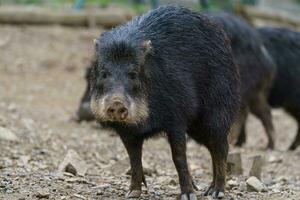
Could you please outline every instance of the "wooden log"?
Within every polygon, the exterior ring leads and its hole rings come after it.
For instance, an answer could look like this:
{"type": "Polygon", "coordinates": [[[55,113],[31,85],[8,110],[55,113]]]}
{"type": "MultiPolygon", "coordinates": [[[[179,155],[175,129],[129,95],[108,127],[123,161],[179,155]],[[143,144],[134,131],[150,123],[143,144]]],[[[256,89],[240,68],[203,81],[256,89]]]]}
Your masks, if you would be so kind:
{"type": "Polygon", "coordinates": [[[254,176],[259,179],[261,180],[261,175],[262,169],[264,162],[264,160],[262,156],[261,155],[257,155],[253,157],[252,167],[251,168],[249,174],[250,178],[252,176],[254,176]]]}
{"type": "Polygon", "coordinates": [[[227,173],[230,175],[242,175],[243,173],[242,163],[241,154],[238,152],[233,152],[228,154],[227,163],[227,173]]]}
{"type": "Polygon", "coordinates": [[[290,26],[295,27],[295,28],[300,27],[300,19],[299,17],[295,17],[275,10],[263,8],[259,8],[251,6],[239,5],[235,6],[235,11],[236,13],[254,24],[255,20],[258,19],[275,23],[279,24],[278,23],[290,26]]]}
{"type": "Polygon", "coordinates": [[[33,24],[40,25],[57,24],[71,26],[89,26],[92,24],[101,26],[106,27],[113,27],[126,22],[135,15],[131,12],[120,9],[112,9],[94,10],[87,10],[77,11],[69,9],[61,10],[53,10],[45,8],[29,7],[0,7],[0,23],[15,24],[33,24]]]}

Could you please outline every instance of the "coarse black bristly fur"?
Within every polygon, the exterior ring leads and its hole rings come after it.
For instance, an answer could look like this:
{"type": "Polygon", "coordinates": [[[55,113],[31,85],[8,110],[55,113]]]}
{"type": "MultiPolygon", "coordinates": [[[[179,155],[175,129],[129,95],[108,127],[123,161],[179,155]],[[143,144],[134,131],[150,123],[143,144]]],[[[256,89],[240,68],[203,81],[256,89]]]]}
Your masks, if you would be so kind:
{"type": "Polygon", "coordinates": [[[298,124],[298,131],[294,141],[289,149],[294,151],[300,144],[300,131],[299,127],[300,121],[300,58],[300,33],[291,30],[286,28],[280,28],[265,27],[257,29],[261,35],[261,36],[266,47],[275,61],[277,66],[277,72],[274,83],[271,90],[269,97],[269,102],[272,106],[276,108],[280,107],[284,108],[287,112],[295,118],[298,124]]]}
{"type": "MultiPolygon", "coordinates": [[[[97,119],[105,127],[113,128],[120,135],[129,155],[132,173],[130,190],[127,197],[138,197],[141,193],[141,184],[144,180],[141,160],[143,140],[161,132],[166,132],[171,147],[173,160],[179,176],[179,181],[181,188],[181,199],[196,199],[193,182],[187,166],[185,132],[198,142],[205,145],[212,154],[214,178],[211,186],[206,194],[218,198],[224,196],[226,160],[228,151],[227,135],[239,109],[240,98],[239,89],[239,75],[238,70],[233,60],[231,50],[226,35],[218,25],[204,15],[180,7],[170,6],[163,6],[134,19],[126,24],[103,34],[97,41],[96,54],[98,64],[92,69],[91,84],[91,96],[96,106],[103,95],[110,93],[120,86],[126,97],[134,102],[142,98],[147,108],[147,117],[134,123],[111,121],[103,121],[101,117],[97,119]],[[137,71],[137,76],[138,90],[133,86],[127,75],[132,69],[137,71]],[[152,45],[148,48],[144,46],[145,42],[152,45]],[[111,75],[107,79],[107,74],[111,75]]],[[[97,106],[92,107],[97,113],[97,106]]]]}
{"type": "Polygon", "coordinates": [[[238,135],[239,137],[236,144],[240,146],[246,141],[241,136],[245,135],[245,123],[249,110],[262,121],[268,137],[268,148],[274,148],[274,141],[273,137],[274,133],[274,126],[272,122],[271,112],[271,108],[267,100],[268,94],[271,87],[276,70],[275,63],[266,49],[260,36],[257,30],[239,17],[224,13],[206,13],[211,17],[219,22],[223,25],[224,29],[230,40],[233,56],[240,71],[241,83],[241,90],[242,102],[239,116],[232,130],[230,138],[235,139],[238,135]],[[244,133],[240,134],[240,129],[244,133]]]}

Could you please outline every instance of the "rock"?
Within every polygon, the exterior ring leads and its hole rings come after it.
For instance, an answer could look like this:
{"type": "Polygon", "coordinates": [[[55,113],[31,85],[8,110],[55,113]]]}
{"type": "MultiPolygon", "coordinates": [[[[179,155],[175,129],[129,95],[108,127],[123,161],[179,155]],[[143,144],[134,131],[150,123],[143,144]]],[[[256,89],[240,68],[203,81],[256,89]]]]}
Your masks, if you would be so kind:
{"type": "Polygon", "coordinates": [[[18,137],[11,131],[3,127],[0,127],[0,140],[13,141],[13,142],[18,141],[18,137]]]}
{"type": "Polygon", "coordinates": [[[93,189],[98,189],[103,190],[111,187],[111,184],[107,183],[105,183],[103,184],[94,186],[93,189]]]}
{"type": "Polygon", "coordinates": [[[247,191],[247,184],[245,182],[241,182],[239,185],[239,191],[241,191],[242,192],[247,191]]]}
{"type": "Polygon", "coordinates": [[[271,192],[276,193],[280,193],[281,191],[279,189],[275,188],[271,190],[273,191],[271,192]]]}
{"type": "Polygon", "coordinates": [[[48,199],[50,196],[49,190],[45,188],[38,190],[35,196],[38,198],[44,198],[48,199]]]}
{"type": "Polygon", "coordinates": [[[266,191],[266,188],[264,184],[257,178],[253,176],[251,177],[246,180],[247,188],[248,191],[252,191],[259,192],[266,191]]]}
{"type": "Polygon", "coordinates": [[[77,198],[78,199],[82,199],[83,200],[87,199],[87,198],[79,194],[74,194],[73,196],[77,198]]]}
{"type": "Polygon", "coordinates": [[[237,181],[236,180],[232,180],[232,179],[228,181],[227,180],[227,184],[230,188],[237,187],[239,185],[237,181]]]}
{"type": "Polygon", "coordinates": [[[249,176],[254,176],[258,178],[259,179],[261,179],[261,175],[262,169],[264,163],[263,159],[261,155],[256,155],[258,156],[254,156],[253,159],[252,166],[250,170],[249,176]]]}
{"type": "Polygon", "coordinates": [[[84,160],[82,160],[80,156],[73,150],[69,150],[63,161],[59,166],[58,170],[62,172],[66,172],[70,173],[74,175],[84,176],[88,168],[88,167],[84,160]]]}
{"type": "Polygon", "coordinates": [[[31,157],[27,155],[23,155],[19,157],[20,166],[23,166],[28,167],[28,164],[31,158],[31,157]]]}
{"type": "Polygon", "coordinates": [[[178,185],[178,184],[175,179],[171,179],[169,183],[171,185],[178,185]]]}
{"type": "Polygon", "coordinates": [[[234,152],[236,153],[229,153],[227,161],[227,166],[228,174],[231,175],[242,175],[243,173],[242,162],[241,158],[241,154],[238,152],[234,152]]]}
{"type": "Polygon", "coordinates": [[[288,178],[284,176],[280,176],[276,178],[275,181],[275,182],[279,183],[280,182],[286,183],[288,180],[288,178]]]}
{"type": "Polygon", "coordinates": [[[269,163],[282,163],[283,159],[282,161],[282,158],[271,155],[268,160],[269,163]]]}

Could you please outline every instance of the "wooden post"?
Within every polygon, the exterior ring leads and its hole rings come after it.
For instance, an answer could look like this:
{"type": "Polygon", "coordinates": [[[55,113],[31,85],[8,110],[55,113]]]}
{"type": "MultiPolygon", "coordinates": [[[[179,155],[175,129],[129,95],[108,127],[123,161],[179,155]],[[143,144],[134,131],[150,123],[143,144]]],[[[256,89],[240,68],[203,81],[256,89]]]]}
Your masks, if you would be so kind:
{"type": "Polygon", "coordinates": [[[227,171],[229,175],[242,175],[243,173],[242,162],[241,158],[241,154],[238,152],[234,152],[236,153],[229,153],[227,161],[227,171]]]}

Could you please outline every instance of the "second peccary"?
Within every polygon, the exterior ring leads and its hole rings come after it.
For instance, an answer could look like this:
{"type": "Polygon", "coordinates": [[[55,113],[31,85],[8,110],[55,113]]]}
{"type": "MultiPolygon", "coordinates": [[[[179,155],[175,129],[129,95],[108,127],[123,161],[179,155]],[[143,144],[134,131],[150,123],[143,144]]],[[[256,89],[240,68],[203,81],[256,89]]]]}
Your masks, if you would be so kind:
{"type": "MultiPolygon", "coordinates": [[[[268,100],[272,107],[278,108],[281,107],[283,108],[291,115],[296,119],[299,127],[300,121],[300,54],[300,33],[290,30],[286,28],[280,28],[265,27],[257,29],[261,35],[263,42],[267,49],[270,53],[275,62],[277,67],[277,71],[274,83],[271,89],[270,94],[268,100]]],[[[300,146],[300,130],[298,126],[298,131],[294,141],[288,149],[293,150],[300,146]]],[[[246,140],[246,136],[245,131],[242,131],[239,137],[239,141],[243,144],[246,140]]]]}
{"type": "Polygon", "coordinates": [[[97,119],[104,128],[111,128],[118,133],[129,155],[131,167],[131,184],[127,197],[140,197],[142,182],[145,182],[142,165],[142,147],[144,140],[151,137],[160,132],[165,132],[171,147],[172,157],[178,174],[181,191],[180,200],[196,200],[193,181],[188,167],[186,153],[186,133],[197,142],[206,146],[211,154],[213,165],[213,180],[205,195],[211,195],[215,198],[224,197],[226,163],[228,148],[227,136],[240,106],[239,81],[239,75],[238,70],[233,60],[229,44],[225,34],[220,27],[204,15],[180,7],[166,6],[151,11],[127,23],[101,35],[97,42],[96,53],[97,64],[93,66],[91,76],[91,109],[97,119]]]}

